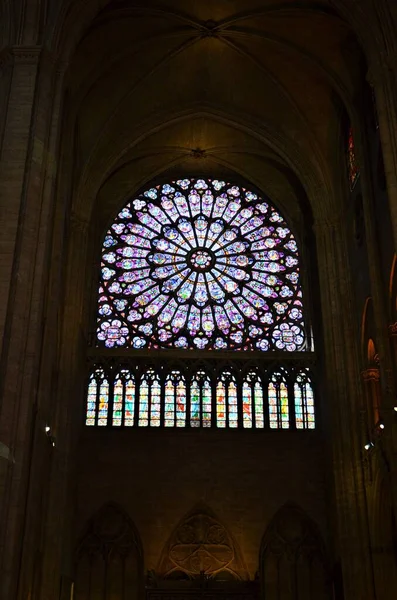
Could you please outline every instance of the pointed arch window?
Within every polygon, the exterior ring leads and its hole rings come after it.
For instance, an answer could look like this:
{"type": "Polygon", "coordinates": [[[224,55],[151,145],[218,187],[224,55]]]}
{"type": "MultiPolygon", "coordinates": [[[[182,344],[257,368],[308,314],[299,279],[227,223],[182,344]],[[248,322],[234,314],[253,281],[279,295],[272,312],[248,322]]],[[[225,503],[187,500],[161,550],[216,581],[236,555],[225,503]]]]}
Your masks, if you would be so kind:
{"type": "Polygon", "coordinates": [[[314,429],[315,427],[314,400],[313,387],[309,376],[307,370],[298,372],[295,382],[294,387],[295,422],[297,429],[314,429]]]}
{"type": "Polygon", "coordinates": [[[187,399],[186,384],[184,376],[178,371],[173,371],[166,377],[165,392],[165,408],[164,425],[167,427],[171,427],[175,426],[180,427],[185,427],[186,423],[186,415],[187,399]]]}
{"type": "Polygon", "coordinates": [[[288,390],[286,378],[280,371],[272,374],[271,378],[268,385],[269,415],[269,420],[270,428],[275,429],[288,429],[290,425],[289,418],[289,413],[288,390]]]}
{"type": "Polygon", "coordinates": [[[193,376],[190,388],[190,423],[191,427],[211,427],[212,403],[212,388],[210,378],[206,375],[205,371],[199,371],[193,376]]]}
{"type": "Polygon", "coordinates": [[[113,426],[119,426],[123,425],[129,427],[134,426],[135,414],[135,380],[133,374],[127,369],[121,369],[116,376],[113,389],[113,405],[112,422],[113,426]]]}
{"type": "Polygon", "coordinates": [[[106,426],[108,421],[109,397],[109,382],[102,367],[98,367],[91,373],[88,386],[86,417],[86,425],[91,426],[95,425],[102,426],[106,426]]]}
{"type": "Polygon", "coordinates": [[[224,371],[219,378],[217,383],[216,390],[217,422],[217,426],[221,428],[227,427],[232,428],[236,428],[238,425],[237,389],[235,376],[229,371],[224,371]]]}
{"type": "Polygon", "coordinates": [[[264,428],[264,401],[263,384],[259,375],[254,371],[250,371],[245,378],[242,387],[242,405],[243,427],[246,428],[264,428]]]}
{"type": "Polygon", "coordinates": [[[142,377],[139,390],[139,427],[146,426],[156,427],[160,426],[161,406],[161,390],[159,377],[153,369],[149,369],[142,377]]]}

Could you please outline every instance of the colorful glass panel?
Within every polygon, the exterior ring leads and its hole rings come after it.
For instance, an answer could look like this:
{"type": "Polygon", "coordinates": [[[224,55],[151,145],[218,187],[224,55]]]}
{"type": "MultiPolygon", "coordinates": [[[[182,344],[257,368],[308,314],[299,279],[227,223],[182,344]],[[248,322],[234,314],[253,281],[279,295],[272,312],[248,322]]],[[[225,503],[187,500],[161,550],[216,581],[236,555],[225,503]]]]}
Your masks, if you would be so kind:
{"type": "Polygon", "coordinates": [[[253,427],[258,428],[264,428],[263,397],[263,393],[262,384],[259,377],[255,371],[251,371],[247,375],[243,384],[242,393],[242,403],[243,425],[244,428],[249,428],[253,427]]]}
{"type": "Polygon", "coordinates": [[[158,380],[154,380],[151,387],[150,412],[150,426],[156,427],[160,426],[161,408],[161,393],[160,384],[158,380]]]}
{"type": "Polygon", "coordinates": [[[272,382],[270,382],[268,388],[269,413],[269,422],[270,428],[275,429],[273,428],[278,428],[279,424],[278,413],[278,397],[276,385],[272,382]]]}
{"type": "Polygon", "coordinates": [[[180,380],[177,385],[176,390],[176,401],[177,423],[177,427],[184,427],[186,423],[186,386],[184,382],[180,380]]]}
{"type": "Polygon", "coordinates": [[[252,428],[252,390],[251,385],[246,382],[243,385],[242,395],[243,413],[243,424],[244,428],[252,428]]]}
{"type": "Polygon", "coordinates": [[[353,190],[359,176],[359,168],[356,156],[354,140],[352,127],[350,127],[348,134],[348,146],[347,153],[348,171],[350,190],[353,190]]]}
{"type": "Polygon", "coordinates": [[[108,417],[109,397],[109,382],[105,379],[100,384],[99,393],[99,397],[98,420],[98,426],[106,426],[108,417]]]}
{"type": "Polygon", "coordinates": [[[315,429],[314,398],[312,386],[310,381],[308,378],[306,373],[298,373],[294,387],[294,393],[295,415],[297,429],[315,429]]]}
{"type": "Polygon", "coordinates": [[[226,427],[226,391],[224,383],[220,381],[217,385],[216,390],[216,397],[217,419],[217,427],[224,428],[226,427]]]}
{"type": "MultiPolygon", "coordinates": [[[[259,372],[255,370],[249,372],[243,380],[241,388],[237,386],[235,377],[231,371],[223,371],[217,382],[215,399],[213,400],[211,379],[205,371],[197,371],[191,378],[189,404],[187,400],[187,389],[185,376],[182,371],[171,371],[162,385],[159,377],[152,368],[143,373],[139,387],[138,410],[138,419],[136,424],[135,417],[135,381],[133,373],[124,367],[109,382],[102,368],[96,368],[89,378],[87,393],[86,418],[86,426],[106,426],[109,422],[114,426],[160,426],[164,415],[163,426],[168,427],[186,427],[188,407],[191,427],[212,427],[212,403],[216,403],[216,426],[223,428],[237,428],[240,422],[239,415],[241,410],[243,428],[263,429],[268,426],[273,429],[286,429],[290,427],[289,392],[283,369],[273,374],[268,385],[268,397],[269,424],[264,414],[265,393],[259,372]]],[[[297,429],[315,429],[314,395],[309,369],[302,369],[296,376],[292,387],[294,407],[295,423],[297,429]]]]}
{"type": "Polygon", "coordinates": [[[117,379],[114,384],[113,403],[113,415],[112,422],[113,426],[121,426],[122,424],[123,409],[124,393],[124,387],[122,379],[117,379]]]}
{"type": "Polygon", "coordinates": [[[139,395],[139,423],[138,421],[139,426],[149,426],[149,386],[148,382],[145,378],[140,384],[139,395]]]}
{"type": "Polygon", "coordinates": [[[270,428],[280,428],[285,429],[289,428],[289,414],[288,393],[288,389],[284,378],[279,374],[274,374],[271,379],[268,388],[269,416],[269,422],[270,428]]]}
{"type": "Polygon", "coordinates": [[[88,389],[87,397],[86,418],[86,426],[95,426],[96,422],[97,394],[98,388],[97,382],[95,377],[95,373],[93,373],[90,378],[88,389]]]}
{"type": "Polygon", "coordinates": [[[212,393],[210,381],[207,377],[204,381],[202,389],[202,423],[203,427],[211,427],[212,400],[212,393]]]}
{"type": "Polygon", "coordinates": [[[234,428],[238,427],[238,419],[237,396],[237,389],[235,381],[231,381],[228,385],[228,421],[229,427],[234,428]]]}
{"type": "Polygon", "coordinates": [[[306,349],[297,245],[293,235],[280,215],[268,202],[246,189],[217,180],[183,179],[149,189],[131,201],[121,211],[104,238],[98,304],[97,343],[106,347],[161,348],[257,350],[280,350],[293,351],[306,349]]]}
{"type": "Polygon", "coordinates": [[[165,426],[171,426],[184,427],[186,423],[186,386],[184,378],[179,371],[174,371],[167,377],[165,389],[165,426]]]}
{"type": "Polygon", "coordinates": [[[166,383],[165,390],[165,416],[164,423],[166,427],[173,427],[175,424],[175,392],[174,385],[171,379],[168,379],[166,383]]]}
{"type": "Polygon", "coordinates": [[[124,425],[130,427],[134,425],[135,411],[135,384],[133,380],[129,380],[126,384],[125,393],[125,398],[124,421],[124,425]]]}
{"type": "Polygon", "coordinates": [[[255,428],[264,428],[264,409],[263,390],[262,385],[258,380],[254,387],[254,396],[255,418],[255,428]]]}
{"type": "Polygon", "coordinates": [[[284,429],[289,428],[289,417],[288,394],[288,390],[286,385],[283,381],[280,385],[280,401],[281,423],[281,427],[284,429]]]}
{"type": "Polygon", "coordinates": [[[201,412],[201,390],[198,381],[194,380],[191,385],[190,390],[190,421],[191,427],[200,427],[201,423],[201,418],[200,420],[201,412]]]}

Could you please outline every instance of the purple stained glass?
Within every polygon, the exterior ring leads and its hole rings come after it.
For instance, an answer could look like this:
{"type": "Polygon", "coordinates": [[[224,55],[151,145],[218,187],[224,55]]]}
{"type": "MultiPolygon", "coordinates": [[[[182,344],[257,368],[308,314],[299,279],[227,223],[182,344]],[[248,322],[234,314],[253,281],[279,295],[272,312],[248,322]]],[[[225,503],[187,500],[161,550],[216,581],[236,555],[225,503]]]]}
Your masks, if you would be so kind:
{"type": "Polygon", "coordinates": [[[282,217],[268,202],[242,187],[233,186],[223,181],[206,179],[184,179],[161,185],[146,191],[128,203],[121,211],[105,236],[102,253],[101,278],[98,299],[97,344],[109,347],[131,347],[137,349],[177,348],[207,350],[274,350],[297,351],[306,349],[297,245],[293,235],[282,217]]]}

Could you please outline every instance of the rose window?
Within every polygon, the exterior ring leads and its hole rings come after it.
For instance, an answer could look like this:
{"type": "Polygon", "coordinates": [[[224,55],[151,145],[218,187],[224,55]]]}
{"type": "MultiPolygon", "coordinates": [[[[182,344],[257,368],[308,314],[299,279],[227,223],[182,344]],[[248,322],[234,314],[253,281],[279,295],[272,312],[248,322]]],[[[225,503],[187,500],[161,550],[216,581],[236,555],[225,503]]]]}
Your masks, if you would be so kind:
{"type": "Polygon", "coordinates": [[[269,203],[251,191],[219,180],[184,179],[149,189],[132,200],[123,208],[106,234],[103,246],[98,315],[97,344],[109,347],[126,347],[151,349],[172,348],[204,350],[276,350],[297,351],[306,349],[297,245],[294,237],[283,218],[269,203]]]}

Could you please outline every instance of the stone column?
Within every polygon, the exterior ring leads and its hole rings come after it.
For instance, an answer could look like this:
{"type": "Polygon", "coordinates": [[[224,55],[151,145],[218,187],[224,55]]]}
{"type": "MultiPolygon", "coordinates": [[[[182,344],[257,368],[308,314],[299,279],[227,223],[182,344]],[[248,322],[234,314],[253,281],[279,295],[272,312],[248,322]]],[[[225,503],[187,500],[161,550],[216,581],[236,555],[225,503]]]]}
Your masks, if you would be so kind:
{"type": "Polygon", "coordinates": [[[45,504],[42,495],[45,491],[46,471],[51,455],[45,432],[46,406],[52,400],[44,393],[41,402],[38,396],[43,334],[45,323],[46,297],[53,214],[53,189],[55,178],[54,150],[57,143],[57,121],[60,97],[56,88],[57,74],[50,57],[38,48],[17,47],[10,51],[6,67],[11,71],[0,170],[0,203],[4,225],[0,242],[0,292],[5,300],[0,312],[0,325],[3,335],[1,360],[0,419],[0,441],[9,449],[12,459],[0,472],[0,596],[6,600],[29,596],[35,584],[32,580],[36,558],[28,554],[28,549],[37,547],[45,504]],[[32,576],[25,579],[28,570],[32,576]]]}
{"type": "Polygon", "coordinates": [[[40,595],[40,600],[53,600],[59,589],[61,573],[70,583],[72,575],[73,545],[75,541],[71,533],[73,520],[74,500],[74,487],[73,483],[78,463],[78,458],[75,451],[83,422],[82,407],[82,397],[85,378],[87,341],[83,333],[82,324],[85,317],[84,308],[89,286],[87,282],[92,278],[92,273],[87,271],[88,224],[76,215],[72,215],[67,225],[68,233],[64,291],[63,316],[60,326],[60,349],[56,387],[57,406],[53,416],[57,442],[54,458],[49,475],[49,497],[47,519],[44,536],[45,540],[42,567],[43,572],[40,595]]]}
{"type": "Polygon", "coordinates": [[[360,411],[361,407],[357,341],[359,337],[354,325],[354,309],[352,299],[352,287],[348,277],[349,271],[343,236],[343,224],[341,220],[317,222],[315,227],[318,256],[324,335],[324,360],[326,367],[326,388],[329,396],[323,401],[328,403],[330,426],[328,443],[332,457],[334,480],[337,533],[337,551],[341,558],[345,596],[345,600],[375,600],[375,591],[372,566],[362,458],[362,440],[360,411]]]}
{"type": "Polygon", "coordinates": [[[368,75],[368,80],[374,88],[383,156],[390,210],[392,222],[395,248],[397,249],[397,62],[396,57],[385,56],[381,56],[376,64],[371,65],[368,75]]]}
{"type": "Polygon", "coordinates": [[[397,515],[397,432],[395,416],[393,411],[396,395],[396,380],[393,369],[393,359],[390,346],[388,326],[388,291],[382,279],[381,270],[381,264],[378,234],[376,228],[376,199],[374,195],[371,175],[372,168],[366,148],[366,137],[361,133],[364,129],[357,128],[358,138],[359,163],[361,167],[361,184],[363,200],[363,208],[365,225],[367,254],[376,333],[376,343],[379,359],[382,417],[385,427],[382,433],[382,444],[386,450],[391,472],[394,510],[397,515]]]}

